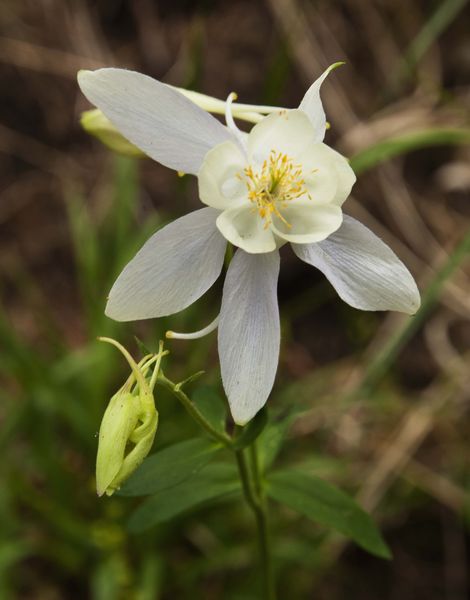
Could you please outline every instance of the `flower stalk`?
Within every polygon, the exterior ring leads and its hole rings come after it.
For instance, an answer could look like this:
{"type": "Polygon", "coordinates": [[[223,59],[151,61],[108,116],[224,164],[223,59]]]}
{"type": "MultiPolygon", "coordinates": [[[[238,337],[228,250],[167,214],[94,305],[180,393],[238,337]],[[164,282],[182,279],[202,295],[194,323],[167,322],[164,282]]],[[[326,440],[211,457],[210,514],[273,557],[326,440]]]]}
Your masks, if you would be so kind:
{"type": "Polygon", "coordinates": [[[264,598],[267,600],[276,600],[276,594],[272,561],[270,539],[268,523],[268,511],[259,468],[256,446],[256,440],[248,447],[251,461],[251,469],[248,463],[245,450],[234,451],[236,459],[245,500],[252,511],[256,520],[258,544],[262,575],[264,598]]]}
{"type": "Polygon", "coordinates": [[[233,452],[237,465],[244,499],[254,515],[256,523],[259,554],[263,585],[263,596],[265,600],[276,600],[276,594],[273,568],[268,520],[268,508],[264,492],[262,477],[255,440],[245,449],[241,449],[236,446],[235,438],[217,430],[209,423],[181,388],[184,382],[177,384],[171,381],[160,371],[156,382],[172,393],[181,403],[193,420],[214,439],[220,442],[229,450],[233,452]]]}

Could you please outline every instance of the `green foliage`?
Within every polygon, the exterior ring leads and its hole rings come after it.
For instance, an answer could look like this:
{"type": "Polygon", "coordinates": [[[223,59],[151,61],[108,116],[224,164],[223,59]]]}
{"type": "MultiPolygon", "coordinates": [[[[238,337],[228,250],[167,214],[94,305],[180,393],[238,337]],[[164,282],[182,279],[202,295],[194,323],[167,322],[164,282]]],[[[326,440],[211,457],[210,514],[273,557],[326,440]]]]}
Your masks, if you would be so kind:
{"type": "Polygon", "coordinates": [[[267,493],[274,500],[289,507],[310,519],[324,526],[335,530],[352,539],[359,545],[369,552],[382,558],[391,558],[391,554],[380,533],[369,516],[347,495],[332,485],[312,475],[294,470],[284,470],[271,473],[268,478],[267,493]]]}
{"type": "Polygon", "coordinates": [[[255,441],[262,432],[267,424],[268,420],[267,411],[266,407],[263,407],[249,423],[243,428],[239,434],[235,436],[233,444],[234,449],[242,450],[255,441]]]}
{"type": "Polygon", "coordinates": [[[402,68],[404,73],[411,75],[417,64],[437,39],[454,20],[467,3],[467,0],[444,0],[436,4],[436,9],[425,23],[419,32],[414,38],[405,53],[403,59],[402,68]]]}
{"type": "Polygon", "coordinates": [[[148,499],[134,512],[129,521],[129,530],[134,533],[140,532],[167,521],[204,503],[239,491],[240,487],[237,470],[233,464],[214,463],[209,465],[190,478],[183,481],[179,484],[161,491],[148,499]]]}
{"type": "Polygon", "coordinates": [[[227,413],[224,401],[214,387],[207,385],[200,386],[192,393],[192,400],[196,407],[214,429],[220,432],[224,432],[227,417],[227,413]]]}
{"type": "Polygon", "coordinates": [[[417,150],[431,146],[448,145],[464,145],[470,143],[470,129],[449,129],[435,128],[402,135],[382,140],[366,148],[351,158],[350,163],[354,171],[358,175],[396,156],[401,156],[412,151],[417,150]]]}
{"type": "Polygon", "coordinates": [[[0,446],[5,457],[0,468],[1,481],[7,482],[0,494],[0,524],[2,531],[2,550],[0,558],[0,598],[13,598],[24,592],[37,597],[50,594],[36,578],[35,564],[44,572],[50,571],[58,586],[71,577],[78,584],[77,595],[98,599],[122,597],[123,591],[132,589],[148,561],[157,561],[155,548],[145,544],[132,552],[137,564],[131,567],[125,544],[125,533],[119,522],[129,509],[121,498],[99,502],[95,490],[94,473],[99,427],[108,399],[122,381],[123,371],[119,358],[95,340],[96,336],[105,334],[124,339],[129,326],[116,323],[105,317],[103,312],[106,296],[115,277],[126,262],[156,227],[159,220],[155,214],[138,227],[135,218],[137,199],[137,174],[134,160],[114,156],[107,189],[106,205],[95,215],[96,197],[90,203],[77,187],[65,199],[75,264],[75,279],[68,282],[78,284],[76,294],[79,300],[71,309],[81,314],[81,320],[61,323],[42,290],[48,283],[38,281],[19,263],[14,281],[20,303],[36,300],[38,311],[35,321],[41,338],[40,348],[9,322],[3,310],[0,316],[0,344],[2,351],[0,374],[2,381],[0,446]]]}
{"type": "Polygon", "coordinates": [[[267,470],[273,464],[281,449],[289,429],[292,423],[298,416],[298,411],[296,410],[288,414],[283,413],[269,422],[259,436],[257,442],[260,467],[262,471],[267,470]]]}
{"type": "Polygon", "coordinates": [[[180,484],[189,478],[195,477],[198,473],[216,454],[222,446],[206,438],[195,438],[174,444],[148,457],[139,468],[123,485],[119,491],[119,495],[130,496],[138,496],[154,494],[180,484]]]}

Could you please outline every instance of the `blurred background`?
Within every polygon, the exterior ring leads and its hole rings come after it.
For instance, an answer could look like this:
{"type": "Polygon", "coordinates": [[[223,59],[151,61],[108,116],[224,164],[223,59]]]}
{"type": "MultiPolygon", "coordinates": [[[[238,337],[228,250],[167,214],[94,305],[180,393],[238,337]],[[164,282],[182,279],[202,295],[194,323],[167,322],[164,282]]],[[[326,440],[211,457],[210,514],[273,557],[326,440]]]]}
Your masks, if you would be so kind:
{"type": "MultiPolygon", "coordinates": [[[[193,330],[206,325],[219,310],[221,283],[194,306],[172,318],[131,324],[116,324],[103,316],[106,293],[124,264],[157,227],[199,206],[194,179],[183,178],[149,160],[117,156],[80,130],[79,114],[89,106],[76,85],[76,70],[106,66],[130,67],[170,83],[224,98],[235,90],[241,101],[295,107],[312,81],[333,61],[347,61],[324,83],[322,97],[331,126],[326,142],[350,158],[359,180],[344,208],[379,234],[411,269],[423,294],[423,309],[412,319],[395,314],[363,313],[343,304],[321,274],[283,250],[280,289],[283,341],[280,369],[270,403],[272,409],[294,414],[279,464],[297,463],[351,492],[378,522],[395,556],[392,562],[380,560],[289,512],[273,508],[280,598],[462,600],[469,598],[468,437],[470,321],[469,270],[470,15],[467,0],[231,0],[115,0],[2,0],[0,7],[0,289],[2,308],[0,315],[0,599],[256,599],[256,553],[251,516],[241,502],[210,506],[137,536],[126,532],[126,519],[139,501],[117,497],[97,499],[94,487],[94,464],[99,424],[107,402],[127,376],[127,367],[114,349],[96,341],[97,334],[116,337],[137,355],[136,335],[153,348],[166,329],[193,330]]],[[[204,368],[204,385],[220,386],[215,335],[195,342],[171,342],[167,372],[176,380],[204,368]]],[[[195,428],[169,394],[158,392],[160,419],[156,448],[195,434],[195,428]]]]}

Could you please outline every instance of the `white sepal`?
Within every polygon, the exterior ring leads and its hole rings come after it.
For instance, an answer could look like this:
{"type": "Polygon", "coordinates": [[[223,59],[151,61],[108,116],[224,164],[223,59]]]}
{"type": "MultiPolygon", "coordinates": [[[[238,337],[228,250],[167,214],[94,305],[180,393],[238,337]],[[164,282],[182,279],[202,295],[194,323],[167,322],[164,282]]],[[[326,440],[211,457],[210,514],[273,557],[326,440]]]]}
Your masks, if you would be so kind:
{"type": "Polygon", "coordinates": [[[197,174],[206,153],[213,147],[233,137],[231,133],[216,119],[173,88],[150,77],[133,71],[113,68],[106,68],[93,71],[79,71],[78,82],[82,91],[89,101],[99,108],[121,133],[136,146],[153,159],[170,168],[187,173],[197,174]]]}
{"type": "Polygon", "coordinates": [[[277,288],[280,260],[278,251],[265,254],[250,254],[238,249],[229,267],[224,286],[218,336],[219,352],[223,385],[228,398],[232,416],[237,424],[244,425],[264,406],[273,386],[278,363],[280,340],[280,329],[277,288]]]}
{"type": "Polygon", "coordinates": [[[329,73],[336,68],[345,63],[341,62],[331,64],[317,80],[315,80],[305,94],[299,106],[299,108],[307,114],[314,128],[315,131],[314,142],[322,142],[324,138],[326,129],[326,117],[320,96],[320,88],[329,73]]]}
{"type": "Polygon", "coordinates": [[[111,289],[106,310],[106,315],[118,321],[127,321],[166,316],[184,309],[195,301],[210,288],[220,274],[224,259],[226,241],[220,234],[215,224],[218,211],[211,208],[204,208],[193,212],[169,224],[153,235],[136,255],[126,266],[111,289]]]}
{"type": "Polygon", "coordinates": [[[307,245],[292,244],[292,248],[299,258],[321,270],[345,302],[358,309],[375,311],[382,310],[393,310],[410,314],[415,313],[420,305],[419,291],[411,274],[390,248],[366,227],[352,217],[344,215],[342,226],[324,241],[307,245]]]}

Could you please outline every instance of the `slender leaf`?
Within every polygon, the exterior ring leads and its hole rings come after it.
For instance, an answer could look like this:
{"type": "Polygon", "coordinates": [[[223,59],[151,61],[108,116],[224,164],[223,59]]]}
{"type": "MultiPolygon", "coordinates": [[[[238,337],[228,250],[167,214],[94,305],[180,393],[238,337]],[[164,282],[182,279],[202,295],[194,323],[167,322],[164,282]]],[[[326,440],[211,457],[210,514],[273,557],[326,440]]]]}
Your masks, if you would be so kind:
{"type": "Polygon", "coordinates": [[[226,408],[223,400],[214,387],[208,385],[204,385],[197,388],[192,394],[192,400],[199,411],[214,428],[218,431],[225,432],[226,416],[226,408]]]}
{"type": "Polygon", "coordinates": [[[352,539],[359,545],[372,554],[385,558],[390,558],[391,554],[380,533],[367,513],[362,510],[350,497],[332,485],[314,476],[298,471],[279,471],[271,474],[268,479],[267,486],[267,493],[274,500],[289,507],[310,519],[322,525],[333,529],[352,539]]]}
{"type": "Polygon", "coordinates": [[[139,337],[135,336],[134,335],[134,339],[140,352],[142,356],[145,356],[152,353],[147,346],[139,337]]]}
{"type": "Polygon", "coordinates": [[[444,0],[436,4],[436,9],[425,23],[404,54],[402,68],[405,73],[411,74],[413,69],[432,45],[454,20],[467,3],[467,0],[444,0]]]}
{"type": "Polygon", "coordinates": [[[119,491],[119,495],[132,496],[150,495],[175,486],[193,476],[206,465],[221,447],[207,438],[194,438],[168,447],[148,457],[129,479],[123,485],[119,491]]]}
{"type": "Polygon", "coordinates": [[[275,420],[269,422],[260,435],[257,442],[260,466],[263,471],[269,468],[276,458],[280,451],[284,440],[292,423],[299,415],[301,411],[297,409],[290,414],[282,414],[275,420]]]}
{"type": "Polygon", "coordinates": [[[135,224],[135,215],[138,196],[138,172],[137,165],[138,161],[132,158],[120,156],[115,156],[113,165],[114,175],[114,201],[108,226],[112,227],[111,235],[116,257],[121,252],[121,248],[129,243],[128,238],[135,224]]]}
{"type": "Polygon", "coordinates": [[[262,408],[256,415],[241,431],[234,441],[234,448],[238,450],[243,449],[255,441],[264,429],[268,422],[266,409],[262,408]]]}
{"type": "Polygon", "coordinates": [[[90,214],[83,197],[71,194],[66,205],[68,210],[68,219],[72,236],[77,272],[82,299],[88,322],[93,326],[96,321],[98,312],[102,312],[103,305],[102,296],[103,291],[96,282],[101,282],[102,278],[100,270],[101,266],[99,258],[98,235],[96,226],[90,214]]]}
{"type": "Polygon", "coordinates": [[[180,514],[188,511],[206,502],[238,491],[239,483],[235,466],[231,464],[216,463],[207,466],[194,476],[171,488],[162,491],[146,500],[133,514],[130,519],[128,525],[129,530],[135,533],[140,532],[167,521],[180,514]]]}
{"type": "Polygon", "coordinates": [[[415,132],[386,139],[378,142],[366,148],[351,158],[350,165],[356,174],[360,174],[391,158],[416,150],[430,146],[470,144],[470,129],[444,129],[438,128],[415,132]]]}

